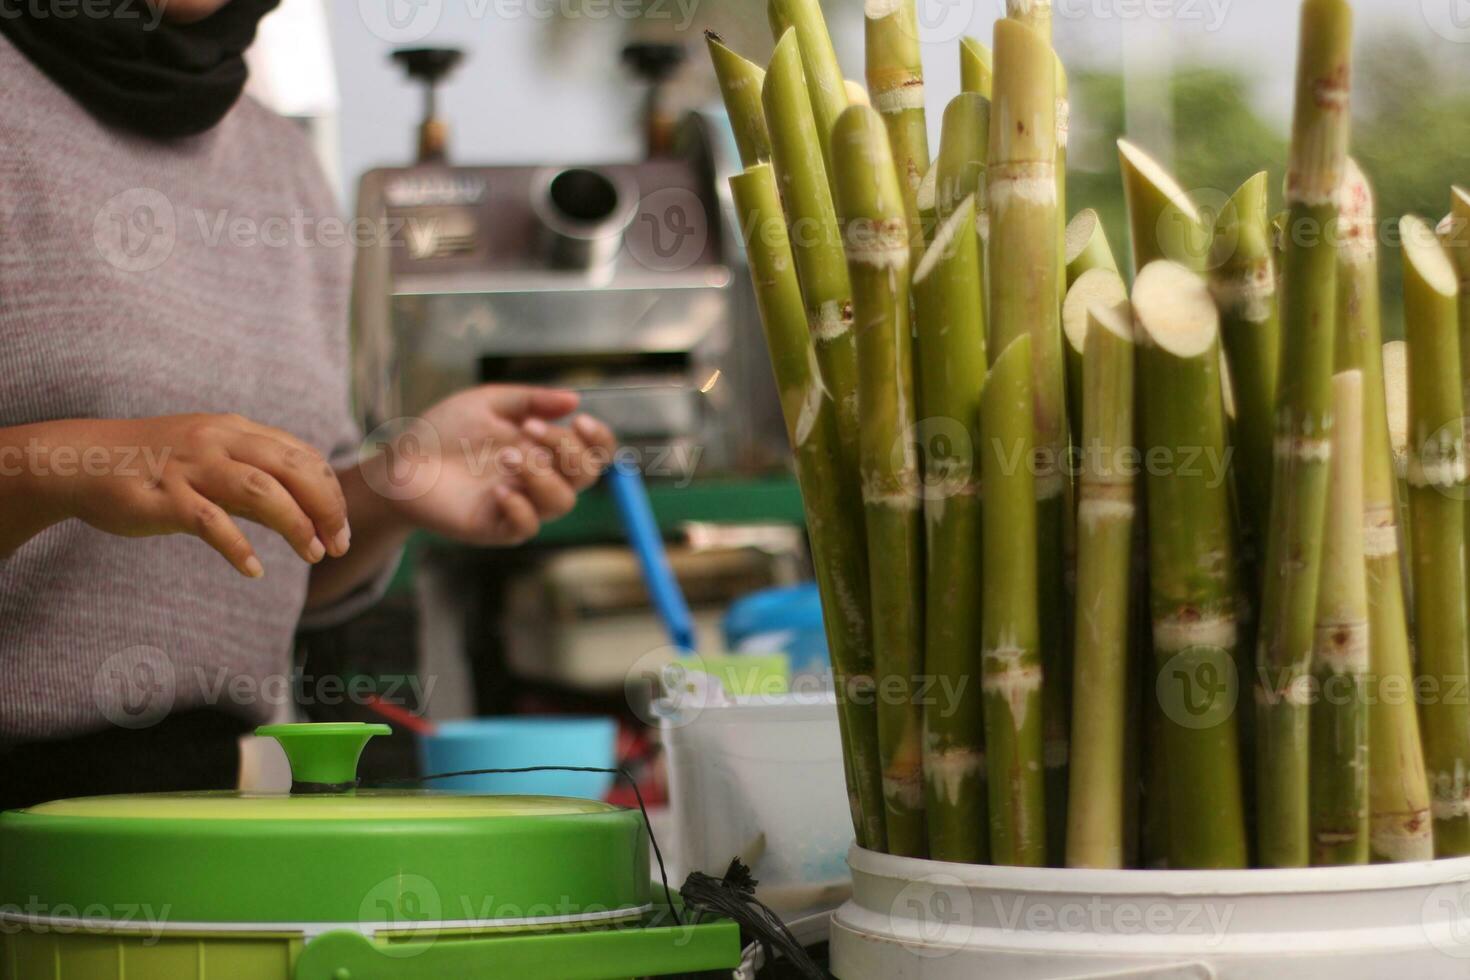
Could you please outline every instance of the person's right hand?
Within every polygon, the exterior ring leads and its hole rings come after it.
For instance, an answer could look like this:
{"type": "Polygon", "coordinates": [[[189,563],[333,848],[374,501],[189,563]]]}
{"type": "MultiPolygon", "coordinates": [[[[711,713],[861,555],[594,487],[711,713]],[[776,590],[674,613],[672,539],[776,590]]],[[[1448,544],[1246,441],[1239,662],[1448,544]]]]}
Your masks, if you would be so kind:
{"type": "Polygon", "coordinates": [[[240,573],[256,579],[265,573],[260,560],[233,517],[245,518],[271,529],[287,540],[302,559],[310,563],[347,552],[351,535],[343,492],[333,469],[317,450],[286,432],[233,415],[200,414],[131,420],[67,420],[25,427],[35,434],[22,449],[30,455],[22,462],[37,493],[59,518],[75,517],[100,530],[130,538],[181,533],[195,535],[220,552],[240,573]]]}

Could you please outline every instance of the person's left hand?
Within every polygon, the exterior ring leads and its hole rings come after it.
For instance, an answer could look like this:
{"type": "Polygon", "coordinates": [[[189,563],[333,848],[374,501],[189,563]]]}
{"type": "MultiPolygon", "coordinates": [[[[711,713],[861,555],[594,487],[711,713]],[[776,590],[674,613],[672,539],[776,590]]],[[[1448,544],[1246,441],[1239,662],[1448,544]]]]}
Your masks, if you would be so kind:
{"type": "Polygon", "coordinates": [[[382,499],[397,521],[470,544],[485,546],[511,546],[533,538],[543,523],[565,515],[574,507],[578,493],[594,484],[612,459],[616,440],[607,425],[576,411],[580,399],[574,392],[507,385],[487,385],[460,392],[437,405],[410,426],[378,446],[379,452],[362,464],[364,480],[382,499]]]}

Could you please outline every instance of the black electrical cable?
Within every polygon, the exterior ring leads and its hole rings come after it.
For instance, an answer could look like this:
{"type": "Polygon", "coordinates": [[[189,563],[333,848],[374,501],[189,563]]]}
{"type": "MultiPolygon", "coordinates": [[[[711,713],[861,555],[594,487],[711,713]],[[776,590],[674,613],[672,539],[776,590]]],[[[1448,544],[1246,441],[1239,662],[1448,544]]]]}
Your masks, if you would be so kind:
{"type": "Polygon", "coordinates": [[[815,964],[779,916],[755,898],[756,881],[747,866],[736,857],[731,863],[722,880],[696,871],[691,874],[679,892],[687,906],[697,910],[709,910],[736,922],[755,937],[765,952],[768,963],[774,960],[773,950],[781,953],[801,976],[810,980],[831,980],[831,975],[815,964]]]}
{"type": "Polygon", "coordinates": [[[390,788],[416,785],[423,782],[465,776],[557,772],[590,773],[619,776],[625,779],[634,792],[657,863],[667,905],[676,925],[683,925],[669,882],[664,860],[651,824],[643,798],[635,780],[626,769],[566,766],[533,766],[530,767],[481,769],[439,773],[402,780],[397,780],[378,784],[377,788],[390,788]]]}

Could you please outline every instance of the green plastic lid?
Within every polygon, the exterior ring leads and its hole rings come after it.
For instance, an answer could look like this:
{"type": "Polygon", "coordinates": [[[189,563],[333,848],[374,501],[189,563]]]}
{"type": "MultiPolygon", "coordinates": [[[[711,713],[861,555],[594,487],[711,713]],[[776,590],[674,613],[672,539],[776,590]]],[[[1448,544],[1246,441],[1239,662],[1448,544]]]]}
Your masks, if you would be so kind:
{"type": "Polygon", "coordinates": [[[647,833],[640,814],[596,801],[525,796],[477,797],[422,790],[360,790],[302,795],[301,786],[353,785],[357,755],[383,725],[273,726],[260,732],[279,738],[289,757],[298,791],[294,794],[183,793],[103,797],[55,802],[0,815],[0,909],[46,916],[70,909],[73,916],[119,920],[150,911],[176,928],[190,924],[292,925],[330,923],[362,926],[467,928],[604,921],[639,915],[651,903],[647,833]]]}

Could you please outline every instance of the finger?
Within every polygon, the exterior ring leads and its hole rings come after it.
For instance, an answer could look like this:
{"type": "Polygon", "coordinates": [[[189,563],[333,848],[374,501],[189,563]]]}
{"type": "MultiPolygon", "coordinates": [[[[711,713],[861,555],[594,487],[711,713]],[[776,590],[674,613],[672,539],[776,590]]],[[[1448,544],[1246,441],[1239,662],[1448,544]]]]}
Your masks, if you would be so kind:
{"type": "MultiPolygon", "coordinates": [[[[312,533],[334,557],[339,557],[349,549],[351,535],[345,497],[336,473],[317,451],[295,439],[288,441],[269,436],[243,435],[227,448],[232,459],[266,473],[282,486],[312,528],[312,533]]],[[[295,537],[287,537],[295,544],[295,537]]]]}
{"type": "Polygon", "coordinates": [[[288,542],[303,560],[315,564],[325,556],[326,550],[314,523],[285,486],[269,473],[255,466],[233,460],[226,460],[194,481],[193,488],[202,495],[218,504],[231,514],[249,519],[273,530],[288,542]]]}
{"type": "Polygon", "coordinates": [[[538,418],[530,418],[521,426],[527,438],[550,450],[560,474],[567,479],[575,490],[583,490],[595,483],[600,471],[599,465],[589,457],[589,446],[573,430],[559,426],[554,426],[538,418]]]}
{"type": "Polygon", "coordinates": [[[239,572],[249,578],[258,579],[264,576],[264,568],[249,541],[234,520],[218,505],[188,487],[180,487],[171,492],[171,499],[176,530],[195,535],[217,551],[239,572]]]}
{"type": "Polygon", "coordinates": [[[520,494],[500,484],[493,490],[498,510],[496,522],[496,537],[508,545],[522,544],[532,538],[540,531],[540,522],[533,504],[520,494]]]}
{"type": "Polygon", "coordinates": [[[576,503],[576,492],[557,469],[549,451],[538,447],[526,453],[525,463],[520,474],[522,493],[534,505],[537,514],[541,520],[553,520],[569,513],[576,503]]]}
{"type": "Polygon", "coordinates": [[[585,413],[577,415],[572,422],[572,427],[595,454],[598,462],[599,470],[604,469],[609,465],[618,448],[617,437],[610,427],[601,421],[585,413]]]}
{"type": "Polygon", "coordinates": [[[575,410],[580,402],[580,396],[573,391],[522,386],[488,385],[480,389],[487,396],[491,409],[499,415],[517,422],[533,417],[549,420],[561,419],[575,410]]]}

